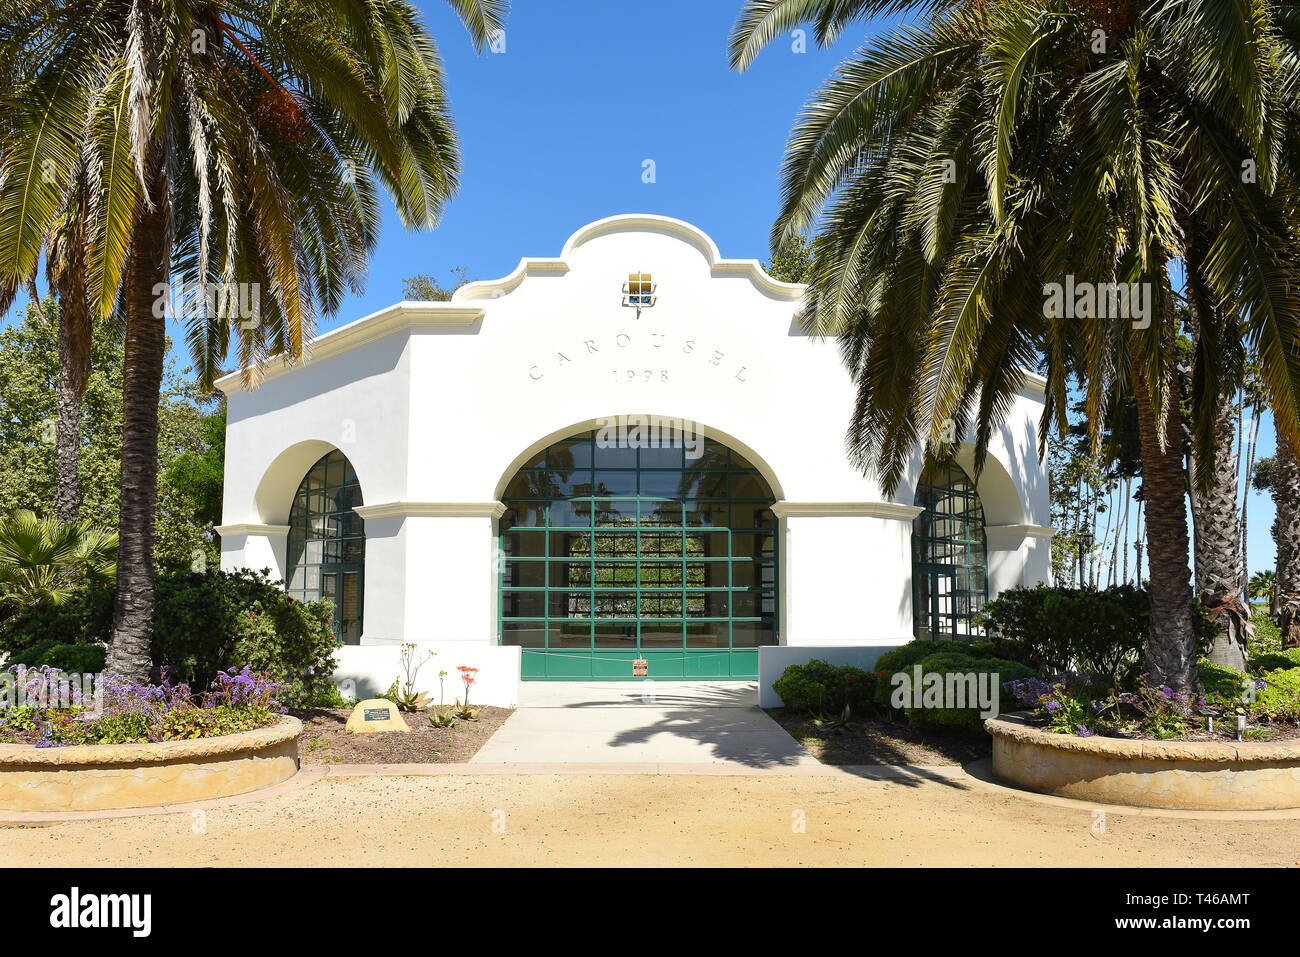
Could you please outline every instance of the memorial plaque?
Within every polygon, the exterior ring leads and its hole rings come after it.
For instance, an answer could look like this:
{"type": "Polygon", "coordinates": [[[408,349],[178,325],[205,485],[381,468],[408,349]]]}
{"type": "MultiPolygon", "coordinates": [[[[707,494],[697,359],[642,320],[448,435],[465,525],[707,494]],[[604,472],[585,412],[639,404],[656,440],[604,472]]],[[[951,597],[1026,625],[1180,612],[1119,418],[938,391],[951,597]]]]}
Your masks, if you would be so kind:
{"type": "Polygon", "coordinates": [[[409,729],[395,704],[384,699],[370,699],[358,703],[347,721],[346,730],[350,732],[368,733],[397,731],[406,733],[409,729]]]}

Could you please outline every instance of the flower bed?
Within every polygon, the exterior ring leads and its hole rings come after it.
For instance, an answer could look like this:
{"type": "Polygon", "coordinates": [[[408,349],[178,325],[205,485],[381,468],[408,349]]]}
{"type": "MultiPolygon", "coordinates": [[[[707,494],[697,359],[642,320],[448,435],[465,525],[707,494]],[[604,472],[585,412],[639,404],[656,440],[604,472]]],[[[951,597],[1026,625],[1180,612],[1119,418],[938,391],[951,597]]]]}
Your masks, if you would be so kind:
{"type": "Polygon", "coordinates": [[[6,673],[10,704],[0,710],[0,811],[79,811],[151,806],[205,800],[259,789],[286,780],[298,771],[297,740],[303,727],[298,719],[284,715],[275,698],[277,684],[245,671],[220,674],[208,692],[194,696],[185,684],[142,685],[111,680],[91,695],[89,688],[47,669],[32,672],[17,667],[6,673]]]}
{"type": "Polygon", "coordinates": [[[194,696],[186,683],[171,684],[165,669],[160,685],[145,685],[109,678],[94,696],[79,676],[66,676],[51,668],[29,669],[15,665],[6,672],[5,688],[13,702],[0,709],[0,743],[32,744],[37,747],[131,743],[214,737],[251,730],[273,724],[284,710],[275,698],[281,686],[248,670],[218,673],[209,692],[194,696]]]}
{"type": "Polygon", "coordinates": [[[993,772],[999,779],[1034,791],[1101,803],[1147,807],[1206,810],[1250,810],[1300,807],[1300,739],[1275,742],[1165,741],[1054,733],[1030,724],[1027,714],[1011,714],[985,721],[985,728],[993,738],[993,772]]]}
{"type": "Polygon", "coordinates": [[[156,806],[207,800],[253,791],[286,781],[298,772],[297,740],[303,728],[297,717],[281,716],[270,726],[223,736],[159,742],[38,748],[32,745],[0,744],[0,811],[84,811],[156,806]]]}

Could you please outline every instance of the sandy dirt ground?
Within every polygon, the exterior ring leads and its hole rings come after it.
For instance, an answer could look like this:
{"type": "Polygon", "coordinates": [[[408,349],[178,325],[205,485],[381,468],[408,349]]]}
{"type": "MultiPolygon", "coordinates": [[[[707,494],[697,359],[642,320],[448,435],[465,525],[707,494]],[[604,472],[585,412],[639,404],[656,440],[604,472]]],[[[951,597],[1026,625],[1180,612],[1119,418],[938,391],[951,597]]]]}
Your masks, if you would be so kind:
{"type": "Polygon", "coordinates": [[[1300,864],[1300,820],[1219,821],[1109,814],[1104,834],[1094,834],[1092,813],[992,793],[961,781],[915,780],[880,782],[850,776],[526,775],[330,778],[281,796],[203,813],[0,828],[0,857],[7,865],[130,866],[399,866],[406,865],[799,866],[1220,865],[1229,861],[1288,866],[1300,864]]]}

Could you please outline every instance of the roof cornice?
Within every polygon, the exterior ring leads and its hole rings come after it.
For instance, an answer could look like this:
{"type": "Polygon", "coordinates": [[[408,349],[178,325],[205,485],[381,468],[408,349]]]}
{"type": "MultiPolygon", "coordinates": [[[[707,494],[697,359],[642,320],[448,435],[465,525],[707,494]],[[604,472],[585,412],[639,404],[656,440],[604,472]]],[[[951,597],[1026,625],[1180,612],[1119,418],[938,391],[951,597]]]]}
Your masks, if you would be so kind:
{"type": "MultiPolygon", "coordinates": [[[[261,363],[252,378],[256,381],[272,379],[318,360],[350,351],[360,345],[395,333],[424,328],[461,328],[467,330],[483,320],[486,311],[481,307],[451,302],[401,301],[313,339],[305,349],[303,358],[296,362],[284,357],[271,357],[261,363]]],[[[215,381],[214,386],[226,395],[244,391],[246,387],[243,374],[235,371],[215,381]]]]}
{"type": "Polygon", "coordinates": [[[910,522],[924,510],[920,508],[892,502],[793,502],[784,500],[775,502],[770,508],[778,518],[799,517],[869,517],[910,522]]]}
{"type": "Polygon", "coordinates": [[[792,302],[802,301],[806,287],[802,284],[783,282],[770,277],[757,259],[724,259],[711,237],[694,225],[682,220],[655,214],[634,213],[611,216],[585,225],[572,234],[566,242],[558,258],[524,258],[509,275],[500,279],[474,282],[461,287],[453,294],[453,302],[467,302],[498,297],[513,290],[525,277],[533,275],[562,275],[569,271],[569,261],[576,250],[586,243],[603,235],[620,231],[653,231],[666,233],[691,243],[706,257],[712,276],[741,276],[749,279],[760,289],[769,295],[792,302]]]}
{"type": "Polygon", "coordinates": [[[364,520],[384,518],[429,517],[476,517],[501,518],[507,507],[499,501],[481,502],[429,502],[393,501],[371,505],[356,506],[355,511],[364,520]]]}

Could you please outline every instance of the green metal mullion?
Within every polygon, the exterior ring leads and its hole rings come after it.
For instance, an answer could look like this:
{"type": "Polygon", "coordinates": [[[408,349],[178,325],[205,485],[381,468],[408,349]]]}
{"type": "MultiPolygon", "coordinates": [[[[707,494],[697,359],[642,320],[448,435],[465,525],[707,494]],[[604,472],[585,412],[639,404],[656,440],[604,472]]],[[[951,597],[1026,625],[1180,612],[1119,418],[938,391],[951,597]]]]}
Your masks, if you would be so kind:
{"type": "MultiPolygon", "coordinates": [[[[545,588],[549,590],[550,574],[552,562],[551,505],[554,500],[553,495],[547,499],[544,507],[543,532],[545,543],[543,551],[544,561],[545,588]]],[[[551,630],[549,594],[544,594],[543,623],[544,636],[543,645],[544,652],[549,652],[551,648],[551,630]]],[[[546,470],[548,496],[550,491],[549,449],[543,456],[543,466],[546,470]]]]}
{"type": "Polygon", "coordinates": [[[596,503],[594,478],[595,468],[595,435],[593,431],[589,437],[592,442],[591,464],[586,469],[588,480],[587,485],[591,493],[589,515],[588,576],[588,618],[587,622],[590,650],[594,654],[595,625],[597,621],[595,567],[596,561],[596,503]]]}
{"type": "Polygon", "coordinates": [[[682,642],[683,654],[686,649],[686,632],[690,620],[687,597],[687,554],[685,516],[684,512],[685,503],[683,500],[683,513],[680,543],[681,564],[680,571],[680,613],[682,621],[682,642]]]}

